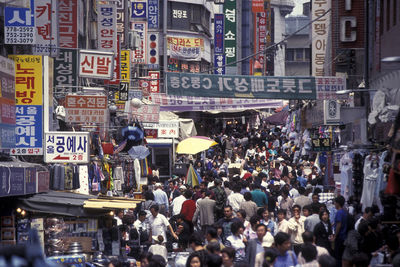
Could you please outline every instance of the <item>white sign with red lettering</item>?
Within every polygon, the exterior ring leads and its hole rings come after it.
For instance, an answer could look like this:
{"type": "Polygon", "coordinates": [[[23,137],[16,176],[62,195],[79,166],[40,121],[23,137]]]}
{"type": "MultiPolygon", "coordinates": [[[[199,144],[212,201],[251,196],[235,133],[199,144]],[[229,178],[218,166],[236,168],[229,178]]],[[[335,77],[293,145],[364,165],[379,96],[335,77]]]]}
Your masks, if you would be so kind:
{"type": "Polygon", "coordinates": [[[115,4],[103,4],[100,2],[98,2],[97,8],[98,40],[98,49],[102,51],[113,52],[117,52],[117,8],[115,4]]]}
{"type": "Polygon", "coordinates": [[[81,95],[67,95],[65,104],[66,114],[66,122],[83,123],[105,123],[107,120],[107,96],[81,95]]]}
{"type": "Polygon", "coordinates": [[[143,123],[144,130],[145,129],[156,129],[158,134],[157,135],[158,138],[178,138],[179,136],[179,121],[159,121],[159,123],[143,123]]]}
{"type": "Polygon", "coordinates": [[[139,108],[133,108],[132,113],[132,115],[142,122],[147,122],[158,123],[159,121],[160,105],[156,105],[153,104],[149,105],[143,105],[139,108]]]}
{"type": "Polygon", "coordinates": [[[131,23],[131,30],[137,32],[140,39],[139,47],[132,51],[131,56],[132,54],[132,63],[141,64],[146,64],[147,62],[146,56],[147,54],[146,50],[147,48],[147,22],[136,22],[136,21],[131,23]]]}
{"type": "Polygon", "coordinates": [[[49,132],[45,134],[45,146],[44,161],[47,163],[89,163],[89,132],[49,132]]]}
{"type": "Polygon", "coordinates": [[[58,42],[58,23],[57,25],[58,16],[57,3],[50,0],[35,0],[35,16],[36,38],[36,43],[33,47],[33,53],[39,55],[55,55],[59,53],[57,47],[59,47],[58,42]]]}
{"type": "Polygon", "coordinates": [[[112,78],[113,70],[114,70],[113,65],[114,60],[113,58],[114,54],[111,52],[104,52],[85,50],[80,50],[79,61],[79,76],[82,77],[94,78],[103,79],[108,79],[112,78]]]}

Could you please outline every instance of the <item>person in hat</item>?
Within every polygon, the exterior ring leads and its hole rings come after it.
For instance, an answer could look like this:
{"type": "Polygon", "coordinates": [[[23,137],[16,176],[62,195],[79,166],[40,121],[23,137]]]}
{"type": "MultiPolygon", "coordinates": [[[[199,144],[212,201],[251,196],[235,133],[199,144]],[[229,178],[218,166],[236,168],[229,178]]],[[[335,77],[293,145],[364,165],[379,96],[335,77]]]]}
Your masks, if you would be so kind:
{"type": "Polygon", "coordinates": [[[177,197],[174,199],[173,200],[171,204],[172,210],[172,215],[175,216],[179,214],[180,214],[182,207],[183,203],[185,202],[187,198],[185,197],[184,193],[186,190],[186,186],[182,185],[179,188],[181,195],[177,197]]]}
{"type": "Polygon", "coordinates": [[[163,191],[163,185],[160,183],[156,183],[155,186],[156,190],[153,192],[155,201],[159,206],[159,212],[164,215],[167,216],[167,213],[169,209],[169,203],[167,194],[163,191]]]}
{"type": "Polygon", "coordinates": [[[263,249],[262,252],[258,253],[255,258],[255,267],[261,267],[266,266],[262,263],[264,263],[267,256],[271,258],[267,261],[271,264],[273,264],[275,260],[278,255],[278,252],[273,248],[274,242],[274,238],[271,234],[267,232],[263,239],[262,245],[263,249]],[[271,255],[271,251],[272,249],[274,253],[271,255]],[[272,255],[275,257],[271,257],[272,255]]]}
{"type": "Polygon", "coordinates": [[[153,254],[154,255],[159,255],[163,257],[166,262],[168,258],[168,253],[166,247],[163,245],[164,239],[162,235],[157,235],[159,236],[152,236],[152,240],[153,239],[155,243],[149,247],[149,252],[153,254]]]}

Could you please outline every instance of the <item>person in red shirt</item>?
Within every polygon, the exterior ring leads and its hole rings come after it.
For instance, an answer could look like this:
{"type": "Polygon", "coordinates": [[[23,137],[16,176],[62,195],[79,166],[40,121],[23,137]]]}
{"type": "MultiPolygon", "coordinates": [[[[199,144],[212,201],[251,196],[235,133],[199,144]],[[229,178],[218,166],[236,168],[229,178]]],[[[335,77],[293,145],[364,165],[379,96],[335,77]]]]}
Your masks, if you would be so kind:
{"type": "Polygon", "coordinates": [[[189,225],[191,232],[193,232],[193,228],[194,226],[192,222],[193,217],[196,210],[196,202],[192,199],[193,193],[191,190],[186,190],[184,194],[186,201],[183,202],[181,212],[180,214],[182,215],[184,221],[189,225]]]}

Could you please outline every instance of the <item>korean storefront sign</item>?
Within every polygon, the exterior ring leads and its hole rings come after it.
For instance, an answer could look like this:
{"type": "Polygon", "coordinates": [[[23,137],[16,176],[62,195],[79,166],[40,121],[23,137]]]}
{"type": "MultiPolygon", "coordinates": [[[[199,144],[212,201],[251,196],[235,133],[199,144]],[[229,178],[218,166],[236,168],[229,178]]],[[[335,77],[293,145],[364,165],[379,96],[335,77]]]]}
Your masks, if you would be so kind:
{"type": "Polygon", "coordinates": [[[226,64],[231,64],[228,66],[236,66],[236,63],[232,63],[237,60],[236,53],[237,55],[236,46],[236,9],[236,0],[226,0],[223,9],[225,17],[225,23],[224,40],[225,40],[224,44],[226,60],[226,64]]]}
{"type": "Polygon", "coordinates": [[[147,2],[144,0],[133,0],[132,3],[132,18],[135,19],[143,19],[147,18],[147,2]]]}
{"type": "Polygon", "coordinates": [[[11,7],[7,6],[4,9],[4,35],[4,44],[35,44],[36,40],[35,39],[36,32],[35,23],[34,4],[34,0],[30,0],[30,8],[11,7]]]}
{"type": "Polygon", "coordinates": [[[148,28],[151,29],[158,29],[159,27],[159,5],[158,0],[148,0],[148,28]]]}
{"type": "Polygon", "coordinates": [[[94,78],[105,79],[110,79],[112,76],[114,68],[113,69],[114,54],[110,52],[103,52],[87,50],[80,50],[79,57],[79,76],[82,77],[94,78]]]}
{"type": "Polygon", "coordinates": [[[62,48],[77,48],[78,46],[78,0],[58,0],[58,26],[59,46],[62,48]]]}
{"type": "Polygon", "coordinates": [[[264,12],[264,0],[252,0],[252,11],[253,13],[264,12]]]}
{"type": "Polygon", "coordinates": [[[147,122],[158,123],[159,121],[160,106],[152,104],[153,105],[143,105],[139,108],[133,108],[132,113],[132,115],[142,122],[147,122]]]}
{"type": "Polygon", "coordinates": [[[128,96],[130,80],[130,50],[123,50],[121,51],[120,60],[120,74],[121,78],[120,82],[119,99],[119,100],[123,101],[127,101],[128,100],[128,96]]]}
{"type": "MultiPolygon", "coordinates": [[[[257,52],[264,51],[266,47],[267,27],[267,23],[266,12],[261,12],[257,14],[257,26],[258,24],[257,30],[258,34],[257,47],[258,47],[257,52]]],[[[264,53],[260,53],[257,58],[261,65],[264,65],[265,61],[265,58],[264,53]]]]}
{"type": "Polygon", "coordinates": [[[129,27],[128,9],[127,8],[125,9],[126,4],[126,0],[118,0],[116,1],[117,9],[117,33],[119,37],[120,35],[120,43],[122,47],[126,47],[126,31],[129,27]]]}
{"type": "Polygon", "coordinates": [[[98,46],[97,46],[100,51],[112,52],[116,52],[117,50],[117,8],[115,4],[103,4],[99,1],[97,4],[97,21],[98,31],[97,36],[98,42],[98,46]]]}
{"type": "Polygon", "coordinates": [[[60,48],[58,56],[54,60],[54,91],[56,94],[61,93],[73,93],[77,92],[78,78],[77,66],[78,54],[76,50],[60,48]]]}
{"type": "Polygon", "coordinates": [[[47,163],[89,163],[89,132],[49,132],[45,134],[45,146],[44,161],[47,163]]]}
{"type": "Polygon", "coordinates": [[[172,58],[186,60],[197,61],[201,60],[202,53],[204,50],[204,39],[196,37],[192,37],[168,36],[167,39],[167,45],[168,53],[172,58]]]}
{"type": "Polygon", "coordinates": [[[196,111],[219,110],[233,110],[257,108],[278,108],[283,106],[283,100],[257,99],[226,98],[195,97],[170,95],[163,94],[151,94],[152,103],[160,105],[160,111],[196,111]]]}
{"type": "Polygon", "coordinates": [[[132,52],[132,63],[141,64],[146,64],[147,62],[147,58],[146,60],[147,54],[147,22],[132,22],[131,25],[131,30],[133,30],[138,33],[138,34],[140,38],[140,46],[134,50],[132,52]]]}
{"type": "Polygon", "coordinates": [[[160,72],[158,71],[150,71],[148,72],[149,78],[149,93],[159,93],[160,91],[160,87],[159,89],[160,83],[160,72]]]}
{"type": "Polygon", "coordinates": [[[105,123],[107,120],[107,96],[83,95],[67,95],[65,103],[66,114],[65,118],[67,122],[82,123],[105,123]]]}
{"type": "Polygon", "coordinates": [[[0,120],[0,149],[5,149],[14,148],[16,139],[15,130],[16,117],[15,108],[15,68],[14,61],[4,57],[0,57],[0,81],[1,85],[0,92],[0,107],[1,113],[0,120]]]}
{"type": "Polygon", "coordinates": [[[214,74],[225,74],[225,66],[224,68],[225,63],[224,44],[224,14],[215,14],[214,21],[215,26],[214,27],[214,69],[214,74]]]}
{"type": "Polygon", "coordinates": [[[57,25],[58,15],[57,2],[50,0],[35,0],[35,15],[36,37],[36,41],[33,47],[33,53],[40,55],[56,55],[58,50],[58,42],[57,25]]]}
{"type": "Polygon", "coordinates": [[[348,98],[348,95],[344,95],[342,96],[337,94],[337,91],[340,91],[347,90],[346,84],[346,80],[345,78],[337,77],[315,77],[317,86],[317,99],[322,100],[335,100],[344,97],[348,98]]]}
{"type": "Polygon", "coordinates": [[[177,121],[159,121],[159,123],[143,123],[143,126],[145,130],[150,129],[148,130],[153,129],[157,131],[157,137],[160,138],[178,138],[179,136],[179,122],[177,121]]]}
{"type": "Polygon", "coordinates": [[[14,60],[15,64],[16,112],[16,141],[15,148],[11,149],[11,154],[16,155],[41,155],[43,152],[43,123],[43,83],[42,79],[43,75],[42,56],[24,55],[13,55],[9,57],[14,60]]]}
{"type": "Polygon", "coordinates": [[[312,45],[311,52],[312,50],[311,69],[312,67],[311,76],[326,76],[325,69],[326,61],[330,56],[328,44],[328,39],[330,34],[331,20],[331,12],[327,12],[331,7],[331,0],[316,0],[312,2],[312,20],[314,21],[311,30],[312,45]],[[317,20],[316,19],[324,14],[324,16],[317,20]]]}
{"type": "Polygon", "coordinates": [[[254,98],[277,99],[316,99],[316,81],[314,77],[262,77],[258,76],[218,75],[180,73],[179,73],[167,73],[167,93],[170,95],[195,96],[200,97],[215,97],[238,98],[254,98]]]}

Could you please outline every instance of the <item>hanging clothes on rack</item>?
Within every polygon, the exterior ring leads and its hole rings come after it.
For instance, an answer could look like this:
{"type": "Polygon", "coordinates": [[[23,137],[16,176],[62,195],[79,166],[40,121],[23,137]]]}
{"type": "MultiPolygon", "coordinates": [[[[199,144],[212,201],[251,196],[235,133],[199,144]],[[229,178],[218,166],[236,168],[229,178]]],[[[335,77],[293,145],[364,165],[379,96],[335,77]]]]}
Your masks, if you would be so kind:
{"type": "Polygon", "coordinates": [[[115,166],[113,169],[113,173],[114,189],[118,191],[122,191],[122,186],[124,182],[124,172],[122,166],[115,166]]]}
{"type": "Polygon", "coordinates": [[[363,212],[366,207],[371,207],[373,203],[375,198],[375,191],[379,174],[379,158],[375,155],[371,155],[367,156],[364,162],[364,168],[363,170],[364,174],[363,187],[362,194],[360,202],[362,205],[362,210],[363,212]]]}
{"type": "Polygon", "coordinates": [[[352,170],[353,164],[352,155],[349,151],[345,151],[347,152],[341,157],[339,164],[341,172],[341,176],[340,174],[341,180],[341,195],[347,200],[353,193],[352,170]]]}
{"type": "Polygon", "coordinates": [[[74,191],[77,193],[89,195],[89,179],[88,166],[86,165],[80,165],[75,167],[79,168],[78,169],[79,188],[78,188],[74,191]]]}

